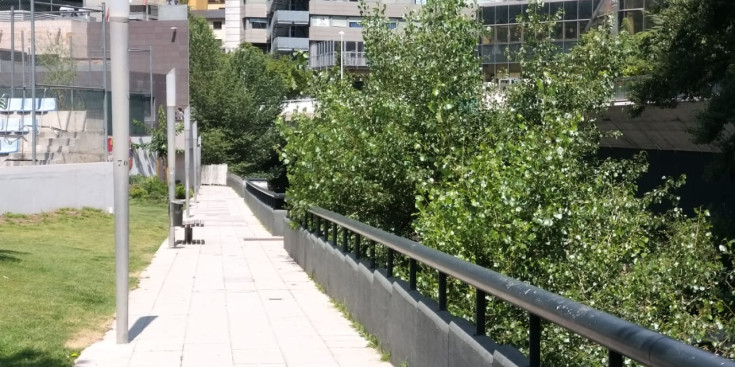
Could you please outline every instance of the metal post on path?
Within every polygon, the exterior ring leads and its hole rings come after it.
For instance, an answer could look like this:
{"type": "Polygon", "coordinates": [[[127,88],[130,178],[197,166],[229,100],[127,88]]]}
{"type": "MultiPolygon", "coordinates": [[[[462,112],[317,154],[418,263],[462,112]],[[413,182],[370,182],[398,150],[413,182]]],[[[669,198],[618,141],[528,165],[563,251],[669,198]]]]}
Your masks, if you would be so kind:
{"type": "Polygon", "coordinates": [[[129,252],[129,150],[127,142],[129,141],[130,109],[129,94],[129,57],[128,53],[129,41],[129,15],[130,9],[128,0],[112,0],[110,4],[109,13],[111,48],[111,90],[113,125],[113,169],[114,191],[115,249],[116,289],[116,335],[118,344],[125,344],[129,343],[128,332],[129,252]]]}
{"type": "Polygon", "coordinates": [[[167,122],[167,157],[168,179],[169,209],[170,220],[169,221],[169,247],[175,247],[174,207],[175,193],[175,156],[176,152],[175,145],[175,129],[176,83],[176,71],[174,67],[168,73],[166,77],[167,122]]]}

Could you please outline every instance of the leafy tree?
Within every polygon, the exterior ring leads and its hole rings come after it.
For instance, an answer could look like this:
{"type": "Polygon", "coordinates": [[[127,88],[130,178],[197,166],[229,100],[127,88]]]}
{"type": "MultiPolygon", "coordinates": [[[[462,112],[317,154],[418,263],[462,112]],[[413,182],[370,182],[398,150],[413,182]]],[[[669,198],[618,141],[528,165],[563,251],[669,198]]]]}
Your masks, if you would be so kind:
{"type": "Polygon", "coordinates": [[[200,129],[206,130],[209,119],[214,119],[224,106],[218,102],[219,94],[224,89],[219,85],[222,81],[222,74],[220,69],[224,63],[224,56],[220,50],[220,46],[207,22],[203,17],[196,16],[189,12],[189,47],[190,57],[189,68],[190,92],[194,118],[198,123],[200,129]]]}
{"type": "MultiPolygon", "coordinates": [[[[606,27],[590,31],[570,54],[561,53],[551,42],[555,20],[537,14],[539,3],[532,3],[524,17],[523,31],[527,42],[518,55],[523,71],[521,82],[501,93],[496,90],[483,91],[475,49],[481,27],[464,13],[469,4],[463,0],[430,1],[419,12],[407,15],[406,28],[400,32],[388,29],[380,11],[366,17],[363,27],[371,73],[360,91],[331,73],[320,76],[313,91],[319,102],[314,118],[301,117],[292,123],[278,122],[287,144],[280,153],[288,167],[290,186],[288,192],[295,216],[311,205],[317,205],[394,232],[421,240],[424,244],[690,342],[712,341],[712,348],[732,356],[733,317],[728,305],[733,277],[719,261],[731,251],[729,244],[713,239],[705,212],[688,219],[677,206],[671,193],[683,180],[665,179],[659,189],[637,196],[637,180],[646,169],[645,159],[599,161],[596,153],[601,135],[590,117],[607,104],[627,56],[625,44],[606,27]],[[672,209],[656,213],[650,207],[668,203],[672,209]]],[[[550,365],[599,365],[607,358],[604,352],[554,326],[544,330],[544,362],[550,365]]],[[[501,302],[491,300],[488,324],[491,338],[523,348],[527,342],[526,316],[501,302]]],[[[474,302],[467,289],[454,284],[449,304],[453,313],[472,317],[474,302]]],[[[428,272],[419,281],[424,290],[434,292],[436,279],[428,272]]]]}
{"type": "Polygon", "coordinates": [[[732,102],[735,98],[735,55],[732,51],[735,47],[735,2],[724,0],[661,0],[652,18],[656,26],[641,42],[641,54],[645,64],[650,66],[644,70],[648,76],[635,86],[632,100],[636,102],[638,113],[649,104],[662,107],[674,107],[682,100],[705,100],[706,109],[698,116],[699,124],[694,133],[695,142],[704,144],[715,143],[720,147],[722,154],[714,172],[735,174],[735,136],[732,132],[735,121],[735,106],[732,102]]]}
{"type": "Polygon", "coordinates": [[[281,143],[279,134],[275,131],[274,122],[282,109],[282,103],[285,98],[299,95],[310,74],[305,67],[303,55],[297,55],[293,58],[286,57],[276,58],[245,42],[232,53],[222,54],[211,30],[203,19],[190,15],[191,92],[195,118],[199,125],[204,144],[202,159],[204,164],[227,163],[233,172],[243,175],[256,175],[274,179],[285,176],[285,169],[280,162],[275,147],[281,143]]]}
{"type": "Polygon", "coordinates": [[[483,134],[484,128],[479,107],[481,86],[478,82],[479,62],[475,59],[464,57],[473,53],[480,28],[471,18],[459,15],[458,0],[432,3],[419,13],[410,15],[400,37],[385,26],[386,20],[378,13],[366,18],[363,31],[371,73],[365,80],[362,90],[355,90],[350,76],[341,81],[339,74],[325,74],[316,80],[311,92],[318,99],[314,119],[298,119],[292,124],[280,123],[287,143],[282,153],[283,159],[291,164],[289,170],[289,200],[298,210],[311,203],[346,214],[373,225],[410,236],[412,216],[415,212],[414,191],[421,178],[437,176],[443,168],[440,158],[452,152],[470,149],[483,134]]]}
{"type": "Polygon", "coordinates": [[[287,98],[293,98],[301,96],[305,92],[312,77],[312,73],[308,64],[309,60],[308,53],[302,51],[298,51],[289,56],[275,56],[267,61],[267,68],[269,71],[280,75],[287,88],[287,98]]]}
{"type": "MultiPolygon", "coordinates": [[[[45,69],[45,83],[55,85],[67,86],[73,84],[77,76],[76,63],[72,55],[71,45],[64,40],[60,31],[56,33],[47,32],[45,43],[39,46],[44,52],[38,55],[38,64],[45,69]]],[[[58,100],[60,105],[65,106],[66,100],[66,91],[60,90],[54,90],[53,92],[58,100]]]]}

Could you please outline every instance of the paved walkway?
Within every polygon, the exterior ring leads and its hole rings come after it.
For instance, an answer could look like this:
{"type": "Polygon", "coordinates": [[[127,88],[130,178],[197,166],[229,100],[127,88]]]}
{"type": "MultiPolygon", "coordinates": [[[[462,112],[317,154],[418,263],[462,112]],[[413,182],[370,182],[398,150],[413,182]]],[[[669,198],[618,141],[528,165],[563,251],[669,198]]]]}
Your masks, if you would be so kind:
{"type": "MultiPolygon", "coordinates": [[[[388,366],[357,332],[284,251],[282,237],[273,237],[262,227],[241,198],[231,188],[202,186],[198,204],[192,206],[191,215],[204,221],[205,227],[194,229],[194,239],[205,239],[205,245],[182,245],[171,250],[165,241],[148,268],[143,272],[140,287],[131,292],[129,302],[130,344],[116,344],[115,326],[98,342],[84,350],[76,362],[77,366],[157,366],[186,366],[223,367],[230,366],[320,366],[388,366]]],[[[183,238],[183,230],[178,229],[176,238],[183,238]]]]}

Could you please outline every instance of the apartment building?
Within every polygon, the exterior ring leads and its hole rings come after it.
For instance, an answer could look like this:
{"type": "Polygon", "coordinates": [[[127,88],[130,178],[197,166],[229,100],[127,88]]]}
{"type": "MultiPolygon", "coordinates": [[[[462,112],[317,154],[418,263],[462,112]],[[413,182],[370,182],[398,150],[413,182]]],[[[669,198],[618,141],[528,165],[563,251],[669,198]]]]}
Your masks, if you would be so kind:
{"type": "MultiPolygon", "coordinates": [[[[311,65],[315,68],[324,68],[337,65],[336,58],[340,43],[344,42],[346,68],[365,68],[364,49],[360,21],[359,1],[340,0],[190,0],[188,4],[196,15],[203,16],[211,26],[217,39],[221,40],[224,50],[229,51],[235,49],[243,42],[248,42],[269,52],[288,54],[297,51],[308,51],[311,56],[311,65]]],[[[381,4],[386,6],[386,15],[391,18],[391,26],[398,27],[405,13],[418,8],[426,0],[369,0],[368,4],[381,4]]]]}
{"type": "MultiPolygon", "coordinates": [[[[289,54],[295,51],[308,51],[310,56],[310,66],[315,69],[324,69],[340,64],[340,57],[347,70],[367,69],[361,27],[361,19],[358,1],[338,0],[190,0],[189,5],[196,14],[205,17],[226,51],[235,49],[243,42],[248,42],[268,52],[289,54]]],[[[517,17],[525,12],[528,7],[529,0],[479,0],[477,12],[477,17],[490,32],[491,36],[479,39],[478,51],[481,58],[484,80],[491,81],[505,75],[516,78],[520,73],[520,65],[507,56],[521,47],[524,39],[517,17]]],[[[633,33],[651,27],[644,11],[657,0],[546,0],[543,11],[548,14],[564,13],[556,29],[555,42],[561,50],[568,51],[576,45],[581,35],[600,22],[609,14],[617,14],[617,22],[633,33]]],[[[427,0],[368,0],[368,5],[385,5],[385,15],[390,19],[389,27],[400,28],[405,14],[420,7],[427,0]]]]}

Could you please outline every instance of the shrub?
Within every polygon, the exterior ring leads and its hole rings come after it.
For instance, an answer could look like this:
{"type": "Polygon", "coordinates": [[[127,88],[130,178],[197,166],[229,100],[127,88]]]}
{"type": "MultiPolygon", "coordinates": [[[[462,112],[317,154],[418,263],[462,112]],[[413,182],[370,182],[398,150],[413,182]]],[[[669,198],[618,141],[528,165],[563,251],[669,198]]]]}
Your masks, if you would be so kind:
{"type": "Polygon", "coordinates": [[[130,198],[156,202],[168,202],[168,189],[167,185],[156,177],[149,177],[139,176],[131,176],[130,181],[130,198]]]}

